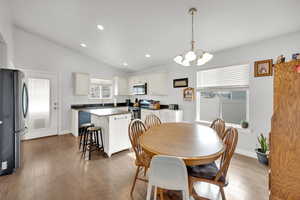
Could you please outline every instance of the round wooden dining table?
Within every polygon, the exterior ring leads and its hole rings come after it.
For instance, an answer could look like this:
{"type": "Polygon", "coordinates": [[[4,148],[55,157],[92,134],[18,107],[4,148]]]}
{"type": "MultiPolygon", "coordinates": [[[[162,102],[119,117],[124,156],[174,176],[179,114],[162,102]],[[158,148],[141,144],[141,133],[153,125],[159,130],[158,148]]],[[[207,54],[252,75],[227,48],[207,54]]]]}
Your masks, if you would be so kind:
{"type": "Polygon", "coordinates": [[[164,123],[148,130],[141,136],[140,140],[140,144],[144,151],[151,156],[158,155],[162,155],[175,156],[183,159],[186,165],[190,166],[210,163],[218,159],[222,154],[224,152],[225,146],[221,139],[218,135],[212,128],[202,125],[198,124],[186,123],[164,123]]]}

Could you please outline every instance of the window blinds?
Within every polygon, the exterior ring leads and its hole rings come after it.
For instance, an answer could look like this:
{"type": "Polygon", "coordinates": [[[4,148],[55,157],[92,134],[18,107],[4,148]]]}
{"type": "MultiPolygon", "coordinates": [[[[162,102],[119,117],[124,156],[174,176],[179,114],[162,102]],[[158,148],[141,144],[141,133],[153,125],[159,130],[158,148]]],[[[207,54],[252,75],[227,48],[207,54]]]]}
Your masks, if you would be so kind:
{"type": "Polygon", "coordinates": [[[232,66],[220,68],[206,70],[202,70],[197,72],[197,88],[210,88],[231,87],[248,87],[249,83],[249,65],[239,65],[235,66],[232,66]]]}

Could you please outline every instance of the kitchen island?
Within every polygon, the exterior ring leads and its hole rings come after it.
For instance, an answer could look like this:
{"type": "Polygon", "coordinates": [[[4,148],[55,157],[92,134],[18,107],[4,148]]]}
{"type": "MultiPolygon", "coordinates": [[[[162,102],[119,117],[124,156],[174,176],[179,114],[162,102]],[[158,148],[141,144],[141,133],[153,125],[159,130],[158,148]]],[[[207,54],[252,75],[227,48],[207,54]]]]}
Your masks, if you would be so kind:
{"type": "Polygon", "coordinates": [[[72,130],[74,136],[78,136],[79,122],[78,117],[80,112],[90,113],[91,118],[91,122],[97,127],[101,127],[103,136],[104,152],[110,157],[114,153],[124,150],[129,149],[131,146],[128,134],[128,127],[130,123],[131,119],[131,113],[129,112],[127,107],[118,107],[114,108],[86,108],[72,109],[73,123],[73,132],[72,130]]]}

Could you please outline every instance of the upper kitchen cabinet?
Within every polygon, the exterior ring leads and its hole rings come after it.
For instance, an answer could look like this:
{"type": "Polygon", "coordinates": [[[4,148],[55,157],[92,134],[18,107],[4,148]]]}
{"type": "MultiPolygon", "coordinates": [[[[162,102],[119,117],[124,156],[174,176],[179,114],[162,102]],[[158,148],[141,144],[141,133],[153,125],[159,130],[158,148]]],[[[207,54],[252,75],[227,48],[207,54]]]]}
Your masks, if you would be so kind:
{"type": "Polygon", "coordinates": [[[90,75],[87,73],[73,73],[74,83],[74,95],[83,96],[88,96],[89,92],[90,82],[90,75]]]}
{"type": "Polygon", "coordinates": [[[127,78],[119,77],[114,77],[114,84],[115,86],[114,91],[114,95],[119,96],[128,96],[130,94],[128,88],[128,80],[127,78]]]}
{"type": "Polygon", "coordinates": [[[148,94],[152,96],[163,96],[168,94],[167,91],[167,73],[163,73],[164,72],[160,73],[150,74],[148,76],[148,94]]]}
{"type": "Polygon", "coordinates": [[[133,76],[129,77],[129,81],[128,79],[129,86],[133,86],[134,85],[147,83],[147,79],[148,77],[144,75],[135,75],[137,76],[133,76]]]}

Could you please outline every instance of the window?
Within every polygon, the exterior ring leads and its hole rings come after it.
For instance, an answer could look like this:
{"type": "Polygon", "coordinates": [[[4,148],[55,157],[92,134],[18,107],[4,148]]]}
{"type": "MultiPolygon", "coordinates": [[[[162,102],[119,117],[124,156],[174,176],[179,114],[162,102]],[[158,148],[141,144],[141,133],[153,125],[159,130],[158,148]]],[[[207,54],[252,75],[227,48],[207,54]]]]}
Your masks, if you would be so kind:
{"type": "Polygon", "coordinates": [[[113,88],[112,84],[113,85],[111,80],[95,79],[91,79],[90,88],[90,96],[89,94],[90,99],[110,99],[112,98],[113,88]]]}
{"type": "Polygon", "coordinates": [[[240,65],[238,66],[233,66],[221,68],[206,70],[201,71],[197,72],[197,121],[207,122],[211,122],[217,118],[222,118],[226,123],[239,125],[242,120],[248,121],[248,106],[249,88],[248,90],[249,82],[249,65],[240,65]]]}

